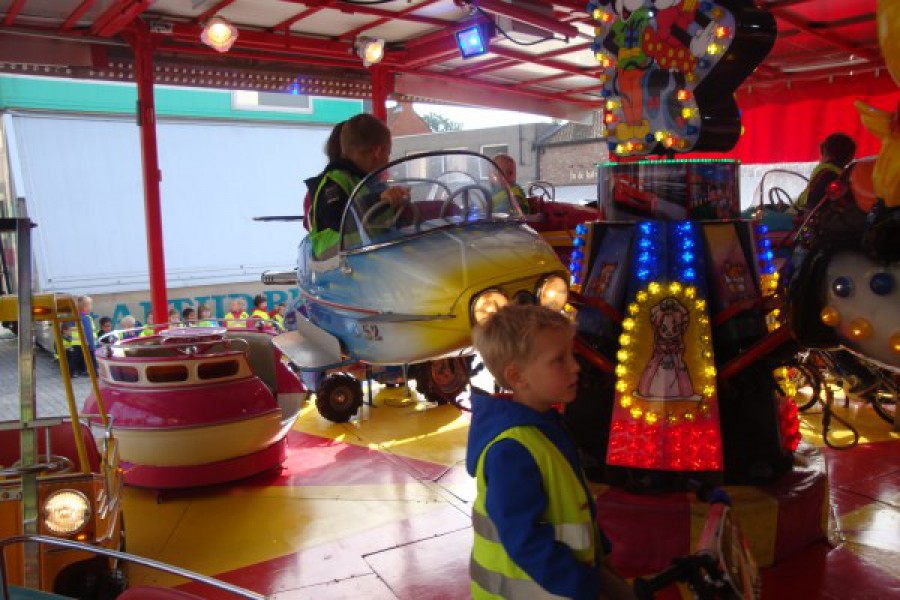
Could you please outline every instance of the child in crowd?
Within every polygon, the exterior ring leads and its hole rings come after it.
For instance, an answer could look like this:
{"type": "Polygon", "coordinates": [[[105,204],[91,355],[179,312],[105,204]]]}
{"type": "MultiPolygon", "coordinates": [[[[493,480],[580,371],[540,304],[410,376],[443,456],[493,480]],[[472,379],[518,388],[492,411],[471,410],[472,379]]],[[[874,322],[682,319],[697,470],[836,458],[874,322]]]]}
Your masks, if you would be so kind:
{"type": "Polygon", "coordinates": [[[192,307],[187,307],[182,310],[182,321],[184,325],[188,327],[192,327],[196,325],[197,315],[196,310],[192,307]]]}
{"type": "Polygon", "coordinates": [[[96,327],[91,313],[92,309],[92,298],[88,296],[79,296],[76,300],[85,337],[83,341],[78,331],[77,327],[72,327],[71,333],[72,339],[72,345],[77,356],[75,368],[73,371],[73,376],[84,376],[88,374],[88,370],[83,357],[82,346],[86,346],[88,350],[95,369],[96,369],[96,360],[94,356],[94,352],[96,348],[96,327]]]}
{"type": "Polygon", "coordinates": [[[474,543],[470,570],[473,599],[505,597],[513,589],[520,598],[634,599],[632,588],[607,565],[609,543],[596,526],[595,504],[586,482],[575,445],[566,432],[554,405],[571,403],[576,397],[579,368],[573,353],[575,325],[560,313],[535,305],[512,305],[505,307],[473,330],[473,341],[489,371],[501,387],[513,391],[508,397],[473,393],[473,411],[468,444],[467,471],[477,479],[477,495],[473,508],[474,543]]]}
{"type": "Polygon", "coordinates": [[[286,304],[283,302],[277,305],[270,315],[272,320],[276,323],[279,331],[284,331],[284,316],[286,313],[286,304]]]}
{"type": "Polygon", "coordinates": [[[76,348],[73,344],[73,339],[72,332],[75,326],[70,322],[65,322],[60,324],[60,330],[62,341],[62,345],[65,358],[71,377],[75,377],[79,367],[79,363],[83,365],[83,357],[79,361],[80,347],[76,348]]]}
{"type": "Polygon", "coordinates": [[[242,299],[236,298],[230,302],[229,312],[226,313],[223,320],[223,324],[227,327],[246,327],[246,320],[250,317],[243,308],[242,299]]]}
{"type": "Polygon", "coordinates": [[[97,333],[97,342],[101,344],[112,344],[118,341],[118,336],[112,331],[112,321],[110,317],[101,317],[98,322],[99,324],[99,329],[97,333]]]}
{"type": "Polygon", "coordinates": [[[198,313],[198,318],[197,327],[217,327],[218,323],[212,317],[211,311],[206,304],[200,304],[197,309],[198,313]]]}
{"type": "Polygon", "coordinates": [[[120,320],[118,329],[121,331],[121,339],[126,340],[138,337],[139,333],[136,331],[137,323],[136,319],[130,315],[126,315],[120,320]]]}
{"type": "Polygon", "coordinates": [[[253,299],[253,310],[251,313],[251,318],[267,321],[269,320],[269,315],[268,311],[267,300],[265,296],[261,294],[257,294],[253,299]]]}
{"type": "Polygon", "coordinates": [[[797,197],[797,205],[800,210],[813,211],[825,197],[830,184],[838,180],[846,167],[853,159],[856,151],[856,144],[850,137],[843,133],[832,133],[820,145],[820,161],[811,174],[806,189],[797,197]]]}
{"type": "Polygon", "coordinates": [[[154,322],[154,318],[153,313],[147,313],[146,323],[139,335],[139,337],[145,337],[154,335],[155,331],[152,325],[154,322]]]}
{"type": "MultiPolygon", "coordinates": [[[[495,182],[495,186],[499,187],[505,184],[509,186],[509,190],[524,214],[530,214],[530,206],[523,190],[516,181],[517,173],[517,164],[514,158],[507,154],[498,154],[492,158],[505,179],[505,182],[495,182]]],[[[506,196],[501,191],[494,194],[495,204],[492,208],[494,212],[509,212],[509,207],[505,205],[506,196]]]]}
{"type": "Polygon", "coordinates": [[[181,318],[180,314],[176,308],[170,308],[168,312],[168,323],[170,327],[180,327],[184,325],[181,322],[181,318]]]}
{"type": "MultiPolygon", "coordinates": [[[[384,123],[372,115],[364,113],[355,116],[344,123],[340,132],[341,159],[329,163],[322,175],[308,182],[310,190],[314,190],[310,216],[310,241],[314,258],[321,261],[330,258],[336,254],[340,238],[340,226],[345,207],[354,188],[367,175],[385,166],[389,161],[392,146],[391,133],[384,123]]],[[[396,210],[404,200],[409,199],[409,188],[401,186],[384,189],[373,189],[367,197],[370,206],[379,200],[386,201],[396,210]]]]}

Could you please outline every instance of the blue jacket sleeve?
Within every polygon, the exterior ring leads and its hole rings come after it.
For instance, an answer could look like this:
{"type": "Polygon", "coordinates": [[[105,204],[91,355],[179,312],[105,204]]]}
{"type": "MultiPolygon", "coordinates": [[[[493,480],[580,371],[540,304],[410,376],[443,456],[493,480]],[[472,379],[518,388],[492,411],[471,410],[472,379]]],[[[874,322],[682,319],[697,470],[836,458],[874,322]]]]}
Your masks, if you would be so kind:
{"type": "Polygon", "coordinates": [[[485,458],[484,473],[487,482],[486,507],[488,515],[496,526],[501,541],[508,555],[536,582],[549,592],[570,598],[596,600],[600,593],[599,577],[595,569],[578,561],[568,546],[555,541],[553,525],[540,522],[547,503],[539,469],[527,449],[515,440],[505,439],[495,444],[488,450],[485,458]]]}

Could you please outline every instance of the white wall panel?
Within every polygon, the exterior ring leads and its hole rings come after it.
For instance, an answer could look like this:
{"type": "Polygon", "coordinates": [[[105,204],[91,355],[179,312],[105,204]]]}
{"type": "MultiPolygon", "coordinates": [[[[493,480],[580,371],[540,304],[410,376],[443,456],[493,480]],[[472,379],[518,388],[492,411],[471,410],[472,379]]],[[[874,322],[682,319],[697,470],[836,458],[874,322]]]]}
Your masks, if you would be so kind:
{"type": "MultiPolygon", "coordinates": [[[[264,269],[293,267],[297,244],[305,232],[300,223],[256,223],[251,218],[258,215],[300,215],[305,191],[302,180],[318,172],[326,164],[322,148],[331,127],[187,121],[159,121],[158,132],[166,268],[169,287],[256,280],[264,269]]],[[[99,293],[146,289],[148,285],[139,135],[133,120],[100,117],[17,114],[13,118],[23,188],[16,191],[26,196],[31,216],[38,224],[35,243],[41,289],[52,291],[99,293]]]]}

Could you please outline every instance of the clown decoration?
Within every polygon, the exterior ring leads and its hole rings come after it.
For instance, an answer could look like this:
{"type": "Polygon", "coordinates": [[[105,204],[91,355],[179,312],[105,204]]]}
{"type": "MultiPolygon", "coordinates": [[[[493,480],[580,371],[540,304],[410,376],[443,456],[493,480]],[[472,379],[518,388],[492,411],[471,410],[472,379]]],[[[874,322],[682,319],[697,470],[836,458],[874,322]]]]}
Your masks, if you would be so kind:
{"type": "Polygon", "coordinates": [[[740,121],[733,93],[742,80],[758,65],[774,44],[776,23],[769,13],[757,9],[747,0],[591,0],[587,7],[597,25],[593,49],[597,59],[606,70],[599,78],[604,85],[605,109],[604,121],[607,127],[611,153],[622,157],[655,153],[706,150],[724,151],[733,147],[740,135],[740,121]]]}

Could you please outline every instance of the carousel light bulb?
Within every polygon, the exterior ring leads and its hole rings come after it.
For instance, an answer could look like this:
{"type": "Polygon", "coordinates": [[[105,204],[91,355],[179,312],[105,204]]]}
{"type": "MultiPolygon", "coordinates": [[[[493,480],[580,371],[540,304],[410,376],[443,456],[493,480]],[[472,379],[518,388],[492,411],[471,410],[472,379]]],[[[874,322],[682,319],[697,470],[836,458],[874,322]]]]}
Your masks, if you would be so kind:
{"type": "Polygon", "coordinates": [[[711,366],[707,366],[704,370],[704,373],[707,377],[712,378],[716,376],[716,371],[715,367],[711,366]]]}
{"type": "Polygon", "coordinates": [[[683,416],[684,416],[685,421],[691,422],[694,420],[695,416],[692,411],[686,411],[683,416]]]}
{"type": "Polygon", "coordinates": [[[618,380],[616,384],[616,390],[621,393],[623,393],[627,391],[628,387],[628,383],[622,380],[618,380]]]}
{"type": "Polygon", "coordinates": [[[702,391],[703,395],[704,396],[708,398],[713,396],[715,393],[715,387],[712,385],[708,385],[704,386],[702,391]]]}
{"type": "Polygon", "coordinates": [[[721,46],[715,43],[712,43],[708,45],[707,49],[707,53],[710,55],[718,55],[721,51],[721,46]]]}
{"type": "Polygon", "coordinates": [[[629,356],[630,356],[628,352],[624,350],[619,350],[617,353],[617,358],[620,362],[624,362],[628,360],[629,356]]]}
{"type": "Polygon", "coordinates": [[[638,305],[634,303],[630,303],[627,308],[628,313],[631,315],[637,315],[640,311],[640,309],[638,305]]]}
{"type": "Polygon", "coordinates": [[[705,300],[701,299],[699,299],[695,302],[695,306],[697,310],[703,310],[706,308],[706,304],[705,300]]]}
{"type": "Polygon", "coordinates": [[[664,140],[666,136],[666,132],[661,130],[655,132],[654,137],[657,142],[660,142],[664,140]]]}
{"type": "Polygon", "coordinates": [[[848,335],[851,339],[858,340],[866,339],[872,335],[872,326],[865,318],[857,318],[850,322],[848,335]]]}
{"type": "Polygon", "coordinates": [[[637,293],[636,298],[639,303],[643,303],[647,301],[648,297],[647,293],[643,291],[641,291],[637,293]]]}
{"type": "Polygon", "coordinates": [[[627,375],[628,373],[628,368],[624,365],[620,364],[616,366],[615,371],[616,375],[621,378],[627,375]]]}
{"type": "Polygon", "coordinates": [[[651,282],[648,286],[648,291],[649,293],[654,295],[659,294],[662,288],[661,287],[659,283],[655,282],[651,282]]]}
{"type": "Polygon", "coordinates": [[[823,324],[832,327],[837,326],[840,322],[840,314],[838,310],[830,306],[825,306],[820,313],[820,318],[823,324]]]}
{"type": "Polygon", "coordinates": [[[622,328],[627,331],[629,331],[633,330],[635,326],[635,322],[632,318],[627,318],[623,320],[622,324],[622,328]]]}
{"type": "Polygon", "coordinates": [[[892,351],[896,353],[900,354],[900,333],[896,333],[889,338],[889,344],[892,351]]]}
{"type": "Polygon", "coordinates": [[[682,286],[679,282],[674,282],[669,285],[669,289],[670,293],[675,294],[680,294],[682,290],[682,286]]]}
{"type": "Polygon", "coordinates": [[[624,334],[620,336],[619,340],[622,347],[627,347],[631,342],[631,336],[626,334],[624,334]]]}
{"type": "Polygon", "coordinates": [[[643,410],[639,407],[636,406],[631,408],[630,412],[631,416],[635,419],[639,419],[641,418],[643,414],[643,410]]]}
{"type": "Polygon", "coordinates": [[[644,419],[648,425],[655,425],[658,421],[659,415],[655,412],[646,412],[644,419]]]}
{"type": "Polygon", "coordinates": [[[629,395],[625,395],[621,397],[620,402],[620,406],[623,408],[627,409],[631,406],[633,402],[633,398],[629,395]]]}
{"type": "Polygon", "coordinates": [[[716,37],[720,39],[724,38],[728,36],[730,32],[728,28],[724,26],[717,26],[715,32],[716,37]]]}
{"type": "Polygon", "coordinates": [[[688,286],[685,290],[684,296],[687,298],[693,299],[696,295],[696,290],[697,289],[692,286],[688,286]]]}

